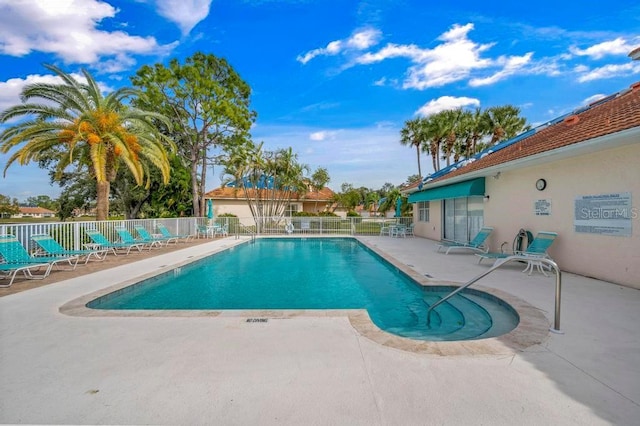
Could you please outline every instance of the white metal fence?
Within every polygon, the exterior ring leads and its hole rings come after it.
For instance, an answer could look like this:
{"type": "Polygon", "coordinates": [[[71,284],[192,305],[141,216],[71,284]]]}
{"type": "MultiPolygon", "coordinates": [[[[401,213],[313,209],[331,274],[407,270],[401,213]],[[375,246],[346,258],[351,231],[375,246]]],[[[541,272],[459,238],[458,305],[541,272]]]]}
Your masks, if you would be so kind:
{"type": "Polygon", "coordinates": [[[397,224],[410,225],[413,217],[392,218],[330,217],[308,217],[296,216],[291,217],[254,218],[218,217],[211,220],[205,217],[173,218],[73,222],[23,223],[0,223],[0,235],[9,234],[15,235],[23,245],[31,251],[36,248],[31,239],[32,234],[49,234],[67,249],[74,250],[82,249],[83,245],[91,242],[85,233],[84,229],[94,229],[99,231],[110,240],[115,242],[119,239],[115,227],[126,227],[133,235],[137,235],[134,226],[141,225],[152,234],[159,234],[157,224],[164,224],[173,235],[198,235],[198,226],[206,226],[213,223],[225,226],[230,235],[301,235],[305,234],[362,235],[379,235],[382,227],[397,224]]]}

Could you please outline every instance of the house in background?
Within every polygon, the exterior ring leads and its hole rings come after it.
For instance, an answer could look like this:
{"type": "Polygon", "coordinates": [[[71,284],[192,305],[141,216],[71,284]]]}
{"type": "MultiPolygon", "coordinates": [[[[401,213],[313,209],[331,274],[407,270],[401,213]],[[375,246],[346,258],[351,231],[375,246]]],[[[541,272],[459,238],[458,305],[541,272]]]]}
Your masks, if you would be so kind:
{"type": "Polygon", "coordinates": [[[22,207],[21,205],[19,214],[14,214],[11,218],[24,218],[28,217],[37,218],[48,218],[55,217],[56,212],[50,210],[45,208],[39,207],[22,207]]]}
{"type": "MultiPolygon", "coordinates": [[[[204,198],[213,200],[214,212],[215,217],[224,214],[232,214],[242,219],[251,219],[252,215],[243,190],[230,186],[223,186],[206,193],[204,198]]],[[[316,213],[329,211],[332,206],[335,193],[330,188],[325,188],[318,192],[312,191],[307,192],[301,197],[294,197],[285,210],[285,216],[289,217],[294,213],[301,212],[316,213]]]]}
{"type": "Polygon", "coordinates": [[[563,270],[640,289],[640,81],[627,89],[583,107],[493,147],[470,159],[459,162],[427,177],[420,185],[416,184],[402,190],[414,205],[414,235],[439,240],[470,241],[482,226],[492,226],[494,230],[489,239],[490,250],[497,251],[505,247],[510,250],[515,236],[520,229],[530,230],[534,235],[539,231],[556,231],[559,237],[548,252],[563,270]]]}

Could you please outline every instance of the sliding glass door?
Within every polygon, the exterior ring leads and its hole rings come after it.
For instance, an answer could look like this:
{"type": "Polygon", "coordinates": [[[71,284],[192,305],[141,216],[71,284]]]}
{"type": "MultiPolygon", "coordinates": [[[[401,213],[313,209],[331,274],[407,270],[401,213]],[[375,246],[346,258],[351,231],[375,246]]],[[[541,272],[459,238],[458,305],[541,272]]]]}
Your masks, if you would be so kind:
{"type": "Polygon", "coordinates": [[[444,226],[443,239],[450,240],[461,242],[469,242],[476,235],[483,225],[483,197],[469,197],[465,198],[446,199],[443,204],[444,208],[444,226]]]}

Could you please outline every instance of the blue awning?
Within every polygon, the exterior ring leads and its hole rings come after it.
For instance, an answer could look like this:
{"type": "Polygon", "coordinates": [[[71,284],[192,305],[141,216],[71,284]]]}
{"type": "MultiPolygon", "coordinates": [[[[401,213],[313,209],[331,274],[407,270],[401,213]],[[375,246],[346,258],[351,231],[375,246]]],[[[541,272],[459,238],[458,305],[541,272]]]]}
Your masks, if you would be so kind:
{"type": "Polygon", "coordinates": [[[412,203],[435,200],[456,198],[476,196],[484,196],[485,190],[485,177],[478,178],[457,183],[424,190],[410,195],[409,198],[409,202],[412,203]]]}

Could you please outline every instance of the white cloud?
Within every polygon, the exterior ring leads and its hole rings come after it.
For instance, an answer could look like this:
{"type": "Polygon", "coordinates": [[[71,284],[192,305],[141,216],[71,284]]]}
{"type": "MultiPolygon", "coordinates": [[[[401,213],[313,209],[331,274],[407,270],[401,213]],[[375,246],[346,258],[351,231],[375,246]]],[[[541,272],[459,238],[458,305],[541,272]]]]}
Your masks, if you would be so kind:
{"type": "Polygon", "coordinates": [[[303,64],[305,64],[316,57],[321,56],[332,56],[347,52],[365,50],[374,45],[377,44],[381,34],[378,30],[371,28],[367,28],[356,32],[350,37],[344,40],[338,40],[328,43],[326,47],[322,48],[317,48],[297,57],[297,60],[303,64]]]}
{"type": "Polygon", "coordinates": [[[432,49],[423,49],[413,44],[405,45],[389,44],[377,52],[373,53],[367,52],[356,59],[356,63],[367,64],[378,62],[391,58],[404,57],[410,60],[413,64],[407,71],[407,75],[403,83],[403,88],[410,88],[421,90],[433,87],[439,87],[468,77],[473,70],[485,68],[495,65],[492,60],[481,58],[481,53],[491,48],[493,44],[480,44],[472,41],[468,38],[468,34],[475,26],[470,23],[465,25],[453,25],[451,29],[443,33],[438,39],[443,42],[432,49]]]}
{"type": "Polygon", "coordinates": [[[589,47],[584,50],[574,46],[570,47],[570,52],[577,56],[586,56],[597,60],[609,55],[623,55],[625,56],[634,49],[635,45],[626,41],[624,38],[620,37],[613,40],[602,42],[589,47]]]}
{"type": "Polygon", "coordinates": [[[338,131],[316,131],[318,132],[314,132],[309,135],[309,139],[315,141],[333,140],[338,133],[338,131]]]}
{"type": "Polygon", "coordinates": [[[596,68],[592,70],[585,72],[577,78],[580,83],[598,80],[626,76],[640,73],[640,63],[631,63],[619,64],[611,64],[596,68]]]}
{"type": "Polygon", "coordinates": [[[482,78],[472,78],[468,84],[473,87],[483,86],[493,84],[517,73],[526,65],[530,63],[533,53],[530,52],[522,56],[500,57],[496,62],[504,67],[501,70],[488,77],[482,78]]]}
{"type": "Polygon", "coordinates": [[[156,0],[157,10],[158,14],[177,24],[181,30],[183,35],[188,34],[198,23],[206,18],[209,14],[212,0],[156,0]]]}
{"type": "Polygon", "coordinates": [[[26,0],[20,1],[0,0],[0,54],[15,56],[23,56],[35,51],[57,55],[67,63],[96,64],[101,60],[109,61],[108,69],[118,71],[135,63],[131,55],[164,53],[173,48],[175,44],[160,46],[154,37],[146,37],[134,36],[122,31],[109,32],[97,29],[103,20],[115,17],[118,12],[112,5],[96,0],[64,0],[48,1],[26,0]]]}
{"type": "Polygon", "coordinates": [[[474,106],[476,107],[480,105],[480,101],[478,99],[466,97],[461,97],[443,96],[430,101],[417,110],[415,114],[426,117],[442,111],[455,109],[470,106],[474,106]]]}
{"type": "Polygon", "coordinates": [[[582,105],[589,105],[597,101],[606,97],[608,95],[602,94],[596,94],[589,97],[582,101],[582,105]]]}

